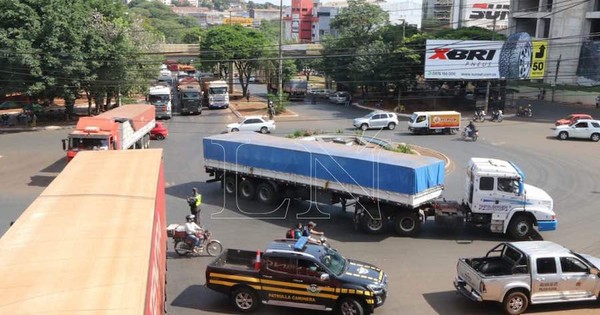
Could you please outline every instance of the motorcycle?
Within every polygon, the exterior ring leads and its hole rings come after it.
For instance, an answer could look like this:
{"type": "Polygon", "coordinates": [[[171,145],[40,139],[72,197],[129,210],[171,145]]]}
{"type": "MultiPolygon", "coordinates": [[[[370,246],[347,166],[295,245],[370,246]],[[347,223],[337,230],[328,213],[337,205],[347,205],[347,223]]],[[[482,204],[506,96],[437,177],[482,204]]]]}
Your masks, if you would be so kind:
{"type": "MultiPolygon", "coordinates": [[[[194,251],[194,240],[188,237],[183,225],[176,224],[172,224],[167,227],[167,235],[173,239],[175,252],[180,256],[193,255],[197,255],[194,251]]],[[[223,247],[220,241],[212,238],[212,233],[204,228],[203,230],[196,233],[196,236],[201,239],[201,244],[198,248],[200,253],[206,252],[209,255],[214,257],[218,255],[223,251],[223,247]]]]}
{"type": "Polygon", "coordinates": [[[472,139],[473,142],[477,141],[478,135],[478,130],[474,130],[469,133],[467,130],[467,128],[464,128],[466,129],[462,131],[461,136],[461,137],[464,142],[468,138],[472,139]]]}
{"type": "Polygon", "coordinates": [[[516,116],[519,117],[524,117],[531,118],[532,116],[532,109],[529,107],[525,108],[521,107],[519,107],[516,113],[516,116]]]}
{"type": "Polygon", "coordinates": [[[493,111],[491,117],[490,121],[494,121],[501,122],[503,121],[503,111],[501,110],[495,110],[497,111],[493,111]]]}
{"type": "Polygon", "coordinates": [[[474,114],[473,118],[473,122],[474,121],[484,122],[485,120],[485,114],[484,110],[480,109],[477,109],[474,114]]]}

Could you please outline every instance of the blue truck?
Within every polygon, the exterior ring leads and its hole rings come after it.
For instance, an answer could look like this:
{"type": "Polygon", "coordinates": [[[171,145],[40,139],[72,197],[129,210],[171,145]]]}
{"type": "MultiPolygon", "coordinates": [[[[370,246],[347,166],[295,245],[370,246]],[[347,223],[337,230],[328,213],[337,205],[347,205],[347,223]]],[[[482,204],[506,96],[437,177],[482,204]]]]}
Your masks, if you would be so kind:
{"type": "Polygon", "coordinates": [[[227,194],[236,195],[243,199],[256,199],[261,202],[271,204],[284,198],[292,198],[332,204],[340,203],[343,209],[354,204],[354,225],[369,233],[380,233],[391,224],[400,236],[414,236],[420,231],[422,223],[429,217],[435,217],[435,222],[445,225],[459,221],[487,227],[491,232],[508,234],[516,239],[528,238],[536,225],[540,231],[556,229],[556,221],[552,198],[541,189],[523,183],[524,175],[514,164],[502,160],[472,157],[467,168],[465,191],[465,202],[439,200],[444,187],[445,171],[445,162],[432,157],[394,152],[377,147],[351,146],[328,142],[284,138],[253,133],[231,133],[204,137],[203,142],[205,169],[213,178],[209,181],[220,181],[227,194]]]}

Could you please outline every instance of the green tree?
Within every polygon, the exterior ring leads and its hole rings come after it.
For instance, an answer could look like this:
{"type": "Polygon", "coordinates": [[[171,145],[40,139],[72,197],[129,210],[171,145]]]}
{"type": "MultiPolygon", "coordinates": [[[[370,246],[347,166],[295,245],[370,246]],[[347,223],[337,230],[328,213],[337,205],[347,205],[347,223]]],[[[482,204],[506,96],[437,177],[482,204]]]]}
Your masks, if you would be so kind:
{"type": "Polygon", "coordinates": [[[257,30],[236,25],[224,25],[210,28],[202,38],[201,45],[203,64],[220,64],[221,66],[231,61],[239,75],[239,81],[243,91],[244,96],[247,92],[248,80],[253,70],[258,68],[260,59],[265,56],[266,50],[269,44],[264,34],[257,30]]]}

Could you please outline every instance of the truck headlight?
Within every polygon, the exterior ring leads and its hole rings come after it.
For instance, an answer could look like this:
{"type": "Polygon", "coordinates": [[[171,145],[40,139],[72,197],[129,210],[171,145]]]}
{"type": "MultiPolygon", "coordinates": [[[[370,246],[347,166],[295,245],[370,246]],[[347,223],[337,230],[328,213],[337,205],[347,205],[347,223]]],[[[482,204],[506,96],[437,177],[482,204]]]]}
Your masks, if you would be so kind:
{"type": "Polygon", "coordinates": [[[370,284],[366,286],[376,295],[380,295],[383,294],[384,289],[382,285],[376,284],[370,284]]]}

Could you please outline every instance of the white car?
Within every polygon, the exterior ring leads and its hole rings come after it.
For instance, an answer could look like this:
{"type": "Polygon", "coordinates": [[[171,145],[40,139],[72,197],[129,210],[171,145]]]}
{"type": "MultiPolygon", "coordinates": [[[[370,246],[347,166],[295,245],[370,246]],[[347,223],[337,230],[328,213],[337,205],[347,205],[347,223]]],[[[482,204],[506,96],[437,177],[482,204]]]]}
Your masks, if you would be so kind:
{"type": "Polygon", "coordinates": [[[244,118],[237,123],[228,124],[226,128],[226,132],[249,131],[259,132],[265,134],[272,131],[276,129],[275,121],[265,119],[260,116],[249,116],[244,118]]]}
{"type": "Polygon", "coordinates": [[[556,137],[562,140],[565,140],[569,138],[574,138],[589,139],[595,142],[600,141],[600,121],[596,120],[586,119],[580,119],[569,125],[561,125],[554,128],[554,132],[556,137]]]}
{"type": "Polygon", "coordinates": [[[350,94],[347,92],[341,91],[339,91],[334,93],[329,96],[329,100],[331,103],[338,104],[344,104],[350,98],[350,94]]]}
{"type": "Polygon", "coordinates": [[[379,129],[383,128],[387,128],[392,131],[398,124],[398,119],[395,113],[393,113],[382,111],[374,111],[362,117],[354,119],[353,123],[354,127],[364,130],[375,128],[379,129]]]}

